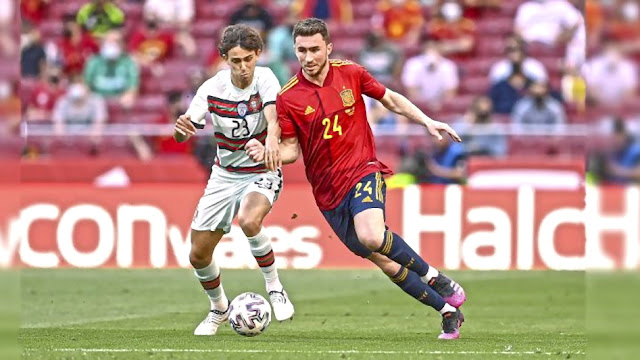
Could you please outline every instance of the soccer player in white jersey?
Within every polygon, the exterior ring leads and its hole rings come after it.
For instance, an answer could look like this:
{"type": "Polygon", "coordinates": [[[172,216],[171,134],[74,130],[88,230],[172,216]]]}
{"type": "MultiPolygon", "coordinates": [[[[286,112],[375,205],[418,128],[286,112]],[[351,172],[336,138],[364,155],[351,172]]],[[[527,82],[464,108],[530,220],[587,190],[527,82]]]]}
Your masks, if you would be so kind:
{"type": "Polygon", "coordinates": [[[278,277],[274,255],[269,237],[262,230],[262,222],[277,199],[283,185],[278,140],[280,136],[276,113],[275,101],[280,88],[277,78],[269,68],[256,66],[263,44],[260,35],[247,25],[232,25],[224,30],[218,49],[230,68],[219,72],[199,88],[186,113],[176,120],[174,137],[177,142],[187,141],[199,129],[204,128],[206,112],[211,114],[217,145],[217,154],[210,179],[196,209],[191,226],[191,242],[190,261],[195,270],[195,274],[211,301],[211,311],[195,330],[194,335],[215,335],[220,324],[228,318],[229,301],[224,292],[220,276],[220,270],[213,258],[213,252],[222,237],[230,231],[233,219],[237,214],[240,226],[248,239],[252,253],[263,273],[275,317],[279,321],[290,319],[294,313],[294,308],[278,277]],[[268,150],[263,163],[256,163],[245,153],[244,145],[252,139],[262,142],[268,150]]]}

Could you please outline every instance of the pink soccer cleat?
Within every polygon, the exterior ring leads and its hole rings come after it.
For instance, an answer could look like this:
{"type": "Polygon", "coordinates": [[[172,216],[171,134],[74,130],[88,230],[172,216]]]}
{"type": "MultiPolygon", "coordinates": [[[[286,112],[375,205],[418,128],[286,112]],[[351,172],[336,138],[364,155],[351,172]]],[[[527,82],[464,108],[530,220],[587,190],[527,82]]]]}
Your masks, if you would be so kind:
{"type": "Polygon", "coordinates": [[[449,278],[441,272],[440,272],[438,276],[430,280],[427,284],[439,293],[447,303],[456,308],[459,308],[466,300],[466,295],[464,289],[457,283],[449,278]]]}
{"type": "Polygon", "coordinates": [[[450,312],[443,314],[442,325],[442,331],[438,338],[444,340],[454,340],[459,338],[460,334],[459,329],[464,321],[464,317],[461,311],[459,309],[454,312],[450,312]]]}

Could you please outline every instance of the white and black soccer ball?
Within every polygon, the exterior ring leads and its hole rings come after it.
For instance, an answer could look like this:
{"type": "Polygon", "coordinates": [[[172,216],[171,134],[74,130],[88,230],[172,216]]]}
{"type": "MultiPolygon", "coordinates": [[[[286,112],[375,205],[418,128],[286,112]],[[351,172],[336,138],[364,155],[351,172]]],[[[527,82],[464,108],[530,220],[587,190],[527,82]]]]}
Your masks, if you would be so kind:
{"type": "Polygon", "coordinates": [[[244,336],[255,336],[260,334],[266,330],[271,320],[271,307],[268,301],[261,295],[251,292],[246,292],[237,296],[230,304],[229,317],[229,322],[232,329],[237,333],[244,336]]]}

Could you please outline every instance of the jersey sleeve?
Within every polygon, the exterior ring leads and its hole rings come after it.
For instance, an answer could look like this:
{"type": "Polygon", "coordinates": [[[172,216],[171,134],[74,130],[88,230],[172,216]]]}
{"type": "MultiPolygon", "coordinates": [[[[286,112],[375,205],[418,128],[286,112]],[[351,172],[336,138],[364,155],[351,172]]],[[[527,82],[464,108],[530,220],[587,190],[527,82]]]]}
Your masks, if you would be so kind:
{"type": "Polygon", "coordinates": [[[296,131],[295,124],[289,114],[287,107],[283,98],[281,95],[277,96],[276,105],[278,122],[281,129],[281,138],[291,138],[297,136],[296,131]]]}
{"type": "Polygon", "coordinates": [[[205,127],[206,119],[206,113],[208,112],[207,87],[208,81],[201,85],[193,98],[186,113],[188,115],[191,117],[191,121],[197,129],[202,129],[205,127]]]}
{"type": "Polygon", "coordinates": [[[375,79],[363,66],[359,66],[360,78],[361,88],[361,92],[366,95],[377,100],[379,100],[384,96],[386,91],[386,87],[375,79]]]}
{"type": "Polygon", "coordinates": [[[277,78],[271,69],[265,67],[264,75],[262,81],[260,85],[259,92],[263,102],[263,106],[267,107],[266,106],[271,104],[275,104],[277,96],[281,88],[279,82],[277,78]]]}

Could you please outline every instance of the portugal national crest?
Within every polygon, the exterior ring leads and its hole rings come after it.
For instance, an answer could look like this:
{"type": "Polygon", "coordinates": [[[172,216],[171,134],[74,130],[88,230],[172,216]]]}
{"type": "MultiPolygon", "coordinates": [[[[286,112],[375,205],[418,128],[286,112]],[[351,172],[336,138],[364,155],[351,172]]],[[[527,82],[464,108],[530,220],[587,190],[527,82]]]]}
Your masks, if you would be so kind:
{"type": "Polygon", "coordinates": [[[353,93],[351,89],[347,89],[340,92],[340,97],[341,95],[342,102],[345,107],[350,107],[354,105],[355,101],[353,93]]]}

